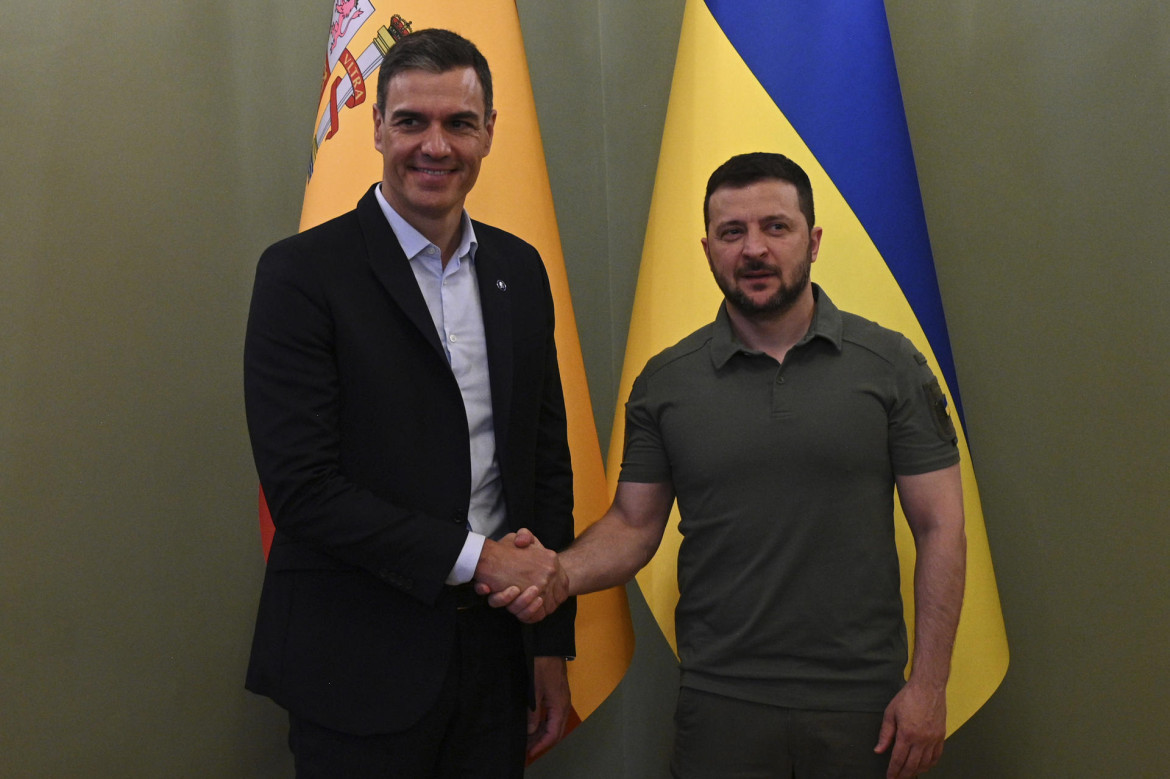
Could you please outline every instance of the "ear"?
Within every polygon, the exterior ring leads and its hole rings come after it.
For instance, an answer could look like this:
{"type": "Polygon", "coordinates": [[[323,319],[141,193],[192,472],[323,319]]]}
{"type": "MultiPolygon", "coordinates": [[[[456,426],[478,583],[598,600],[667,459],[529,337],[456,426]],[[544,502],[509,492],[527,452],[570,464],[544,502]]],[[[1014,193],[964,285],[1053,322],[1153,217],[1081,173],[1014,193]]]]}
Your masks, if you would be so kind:
{"type": "Polygon", "coordinates": [[[704,254],[707,259],[709,267],[713,272],[713,267],[710,253],[708,244],[708,240],[706,237],[702,237],[700,241],[703,248],[704,254]]]}
{"type": "Polygon", "coordinates": [[[485,156],[490,152],[494,135],[494,130],[497,116],[497,112],[494,108],[491,113],[487,118],[484,125],[486,136],[485,156]]]}
{"type": "Polygon", "coordinates": [[[382,142],[383,120],[382,114],[376,103],[373,107],[374,143],[374,148],[381,153],[383,150],[382,142]]]}
{"type": "Polygon", "coordinates": [[[810,231],[810,241],[809,250],[811,262],[815,262],[817,258],[821,241],[822,233],[822,228],[819,226],[815,226],[810,231]]]}

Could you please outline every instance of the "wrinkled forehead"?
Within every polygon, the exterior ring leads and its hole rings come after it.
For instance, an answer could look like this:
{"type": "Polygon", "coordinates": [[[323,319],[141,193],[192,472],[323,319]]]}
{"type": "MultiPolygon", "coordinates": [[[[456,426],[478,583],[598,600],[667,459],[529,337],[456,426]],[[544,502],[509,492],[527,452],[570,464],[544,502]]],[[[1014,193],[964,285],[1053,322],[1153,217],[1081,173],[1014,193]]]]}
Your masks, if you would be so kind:
{"type": "Polygon", "coordinates": [[[792,183],[777,179],[765,179],[745,184],[728,184],[720,186],[712,192],[708,203],[709,225],[729,221],[755,221],[773,216],[799,217],[804,221],[797,188],[792,183]]]}
{"type": "Polygon", "coordinates": [[[465,96],[472,95],[473,108],[480,117],[486,116],[486,100],[484,88],[475,69],[467,65],[439,71],[432,70],[428,68],[406,68],[394,73],[386,83],[382,103],[388,107],[392,92],[397,101],[409,103],[433,100],[442,94],[450,98],[459,93],[465,96]]]}

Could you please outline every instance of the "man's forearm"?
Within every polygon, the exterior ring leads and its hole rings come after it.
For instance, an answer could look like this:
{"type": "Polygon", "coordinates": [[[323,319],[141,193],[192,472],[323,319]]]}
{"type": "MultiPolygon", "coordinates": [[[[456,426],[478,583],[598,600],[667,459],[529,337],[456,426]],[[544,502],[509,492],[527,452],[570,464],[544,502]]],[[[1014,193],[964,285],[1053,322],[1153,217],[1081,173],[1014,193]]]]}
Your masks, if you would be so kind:
{"type": "Polygon", "coordinates": [[[561,556],[561,562],[568,574],[570,592],[578,595],[620,585],[629,581],[653,556],[661,541],[674,499],[673,489],[667,483],[643,483],[621,482],[612,505],[605,515],[584,532],[561,556]]]}
{"type": "Polygon", "coordinates": [[[910,680],[914,682],[944,688],[949,676],[954,641],[962,605],[965,582],[966,544],[962,524],[936,526],[917,539],[917,559],[914,584],[915,600],[915,641],[910,680]]]}
{"type": "Polygon", "coordinates": [[[602,590],[628,582],[651,559],[658,544],[658,537],[651,542],[641,533],[633,532],[620,521],[607,515],[592,526],[567,549],[561,553],[560,560],[568,575],[570,593],[576,595],[602,590]]]}
{"type": "Polygon", "coordinates": [[[949,675],[952,650],[963,599],[966,565],[966,545],[960,468],[957,464],[937,471],[897,477],[899,498],[914,539],[917,559],[914,578],[915,622],[915,644],[910,681],[916,685],[944,689],[949,675]]]}
{"type": "MultiPolygon", "coordinates": [[[[522,622],[536,622],[553,613],[565,597],[593,592],[626,583],[652,557],[662,537],[674,499],[673,488],[667,483],[641,483],[621,482],[613,504],[604,515],[556,558],[565,577],[563,590],[532,585],[525,587],[509,582],[503,588],[490,578],[481,578],[477,571],[477,590],[488,597],[492,607],[505,607],[522,622]]],[[[537,548],[541,543],[528,530],[522,530],[514,536],[504,537],[500,546],[512,541],[519,549],[537,548]]]]}

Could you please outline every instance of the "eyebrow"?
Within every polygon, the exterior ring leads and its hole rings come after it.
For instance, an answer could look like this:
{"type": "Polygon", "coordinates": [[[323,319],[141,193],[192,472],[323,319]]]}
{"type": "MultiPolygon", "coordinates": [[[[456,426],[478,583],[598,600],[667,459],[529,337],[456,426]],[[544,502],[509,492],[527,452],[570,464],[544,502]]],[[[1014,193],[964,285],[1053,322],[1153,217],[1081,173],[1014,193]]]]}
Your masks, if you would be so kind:
{"type": "Polygon", "coordinates": [[[444,118],[447,120],[471,120],[477,123],[482,122],[482,117],[474,111],[465,111],[452,114],[444,118]]]}
{"type": "MultiPolygon", "coordinates": [[[[450,121],[454,120],[473,121],[477,123],[481,123],[481,117],[476,111],[461,111],[442,117],[442,121],[450,121]]],[[[420,118],[426,116],[423,111],[407,108],[399,108],[391,112],[390,119],[415,118],[420,118]]]]}
{"type": "Polygon", "coordinates": [[[746,221],[741,219],[728,219],[713,223],[715,228],[719,229],[731,226],[741,226],[746,224],[746,221]]]}
{"type": "Polygon", "coordinates": [[[714,223],[715,227],[721,227],[731,225],[745,225],[749,223],[764,223],[778,221],[791,222],[795,217],[792,215],[788,215],[777,213],[762,216],[756,219],[730,218],[714,223]]]}

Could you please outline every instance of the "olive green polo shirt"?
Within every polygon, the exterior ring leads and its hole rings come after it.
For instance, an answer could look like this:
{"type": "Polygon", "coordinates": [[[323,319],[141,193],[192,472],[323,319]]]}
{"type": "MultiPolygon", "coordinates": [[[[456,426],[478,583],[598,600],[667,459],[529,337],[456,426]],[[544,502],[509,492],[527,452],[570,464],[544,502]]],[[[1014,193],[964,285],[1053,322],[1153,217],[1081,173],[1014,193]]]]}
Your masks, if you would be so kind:
{"type": "Polygon", "coordinates": [[[957,463],[956,439],[937,382],[923,357],[903,335],[838,309],[815,284],[816,309],[809,331],[781,362],[738,344],[723,306],[714,321],[651,359],[634,384],[626,408],[626,439],[621,481],[670,483],[677,495],[683,538],[678,561],[679,598],[675,624],[685,686],[751,701],[795,708],[881,711],[903,683],[907,651],[893,523],[894,475],[926,473],[957,463]]]}

